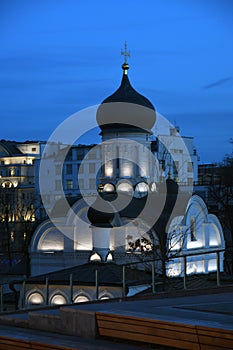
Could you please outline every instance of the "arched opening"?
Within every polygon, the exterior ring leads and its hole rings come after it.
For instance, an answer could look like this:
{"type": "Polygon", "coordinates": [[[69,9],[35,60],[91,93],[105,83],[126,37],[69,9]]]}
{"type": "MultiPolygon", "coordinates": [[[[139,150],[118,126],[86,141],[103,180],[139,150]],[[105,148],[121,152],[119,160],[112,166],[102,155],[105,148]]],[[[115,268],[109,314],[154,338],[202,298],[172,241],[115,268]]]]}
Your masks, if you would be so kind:
{"type": "Polygon", "coordinates": [[[51,305],[62,305],[67,303],[67,301],[65,297],[61,294],[55,294],[51,299],[51,305]]]}
{"type": "Polygon", "coordinates": [[[117,187],[117,191],[121,192],[132,193],[133,193],[133,186],[128,182],[121,182],[117,187]]]}
{"type": "Polygon", "coordinates": [[[110,183],[106,183],[103,188],[103,191],[106,192],[110,192],[110,193],[115,191],[115,186],[114,185],[110,183]]]}
{"type": "Polygon", "coordinates": [[[111,252],[107,255],[107,259],[105,260],[109,261],[113,261],[113,254],[111,252]]]}
{"type": "Polygon", "coordinates": [[[111,298],[107,295],[104,295],[100,297],[99,300],[106,300],[111,298]]]}
{"type": "Polygon", "coordinates": [[[40,305],[44,303],[44,298],[42,294],[38,292],[34,292],[29,295],[27,300],[27,304],[32,305],[40,305]]]}
{"type": "Polygon", "coordinates": [[[85,295],[81,295],[81,294],[77,296],[76,296],[74,300],[74,303],[78,303],[87,302],[91,300],[85,295]]]}
{"type": "Polygon", "coordinates": [[[101,261],[101,258],[99,254],[95,253],[91,255],[89,260],[92,261],[101,261]]]}

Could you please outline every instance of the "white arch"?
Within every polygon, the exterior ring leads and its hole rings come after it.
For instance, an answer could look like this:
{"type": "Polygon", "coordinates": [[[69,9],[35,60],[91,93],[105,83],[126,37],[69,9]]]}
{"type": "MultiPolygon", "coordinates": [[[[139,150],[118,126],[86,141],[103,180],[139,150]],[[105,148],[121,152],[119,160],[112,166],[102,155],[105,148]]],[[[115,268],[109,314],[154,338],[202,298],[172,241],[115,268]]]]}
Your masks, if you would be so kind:
{"type": "Polygon", "coordinates": [[[40,289],[34,288],[33,289],[27,292],[25,297],[26,303],[26,305],[43,305],[45,302],[45,296],[43,292],[40,289]],[[42,303],[30,303],[29,300],[32,295],[33,297],[33,294],[39,294],[42,298],[43,299],[42,303]]]}
{"type": "Polygon", "coordinates": [[[99,299],[105,299],[103,298],[109,299],[114,298],[113,294],[107,290],[105,288],[104,290],[100,292],[99,297],[99,299]]]}
{"type": "Polygon", "coordinates": [[[77,300],[78,297],[84,297],[88,299],[86,302],[89,301],[93,300],[92,299],[90,295],[87,291],[85,291],[82,289],[78,291],[79,292],[75,294],[73,298],[74,302],[74,303],[78,303],[80,302],[74,300],[77,300]]]}
{"type": "Polygon", "coordinates": [[[187,222],[188,217],[189,219],[189,214],[190,212],[193,208],[193,206],[198,207],[196,208],[200,210],[200,215],[203,222],[208,222],[208,210],[206,205],[202,198],[197,195],[193,195],[190,199],[188,203],[187,208],[185,214],[185,223],[188,227],[189,226],[189,222],[187,222]]]}
{"type": "Polygon", "coordinates": [[[29,250],[30,253],[37,252],[38,250],[38,244],[40,239],[44,232],[50,228],[54,227],[50,220],[48,219],[47,219],[37,226],[36,230],[34,232],[30,243],[29,250]]]}
{"type": "MultiPolygon", "coordinates": [[[[214,225],[216,236],[216,245],[221,248],[224,249],[225,249],[225,240],[221,224],[217,216],[213,214],[208,214],[208,222],[214,225]]],[[[211,236],[210,239],[210,243],[209,241],[210,246],[212,245],[211,242],[211,236]]]]}
{"type": "MultiPolygon", "coordinates": [[[[65,293],[59,289],[55,289],[54,292],[53,290],[49,298],[49,303],[52,304],[52,301],[54,297],[58,296],[62,296],[64,298],[65,302],[64,304],[67,304],[68,300],[68,298],[66,294],[67,293],[65,293]]],[[[57,305],[56,303],[53,304],[57,305]]]]}

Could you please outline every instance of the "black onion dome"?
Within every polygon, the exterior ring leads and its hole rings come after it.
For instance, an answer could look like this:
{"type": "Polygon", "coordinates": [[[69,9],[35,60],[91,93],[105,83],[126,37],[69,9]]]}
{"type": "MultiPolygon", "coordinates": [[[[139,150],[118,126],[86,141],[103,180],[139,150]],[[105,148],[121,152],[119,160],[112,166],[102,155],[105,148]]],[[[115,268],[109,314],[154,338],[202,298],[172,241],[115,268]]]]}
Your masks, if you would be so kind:
{"type": "Polygon", "coordinates": [[[127,74],[123,74],[123,75],[120,87],[111,95],[105,99],[102,103],[121,102],[131,103],[138,104],[145,107],[152,109],[154,111],[155,109],[151,102],[145,97],[137,92],[131,85],[127,74]]]}
{"type": "Polygon", "coordinates": [[[131,86],[127,73],[129,66],[124,64],[123,63],[122,67],[124,71],[120,87],[111,95],[105,99],[103,101],[98,108],[97,113],[96,119],[98,124],[102,130],[114,128],[118,129],[127,128],[127,125],[132,127],[134,129],[143,129],[150,130],[153,126],[155,122],[156,118],[156,114],[155,109],[153,105],[147,98],[140,94],[131,86]]]}
{"type": "Polygon", "coordinates": [[[113,208],[110,203],[104,200],[100,200],[98,197],[95,202],[93,204],[88,210],[88,215],[87,213],[88,218],[93,226],[100,227],[112,227],[111,223],[114,218],[114,215],[113,208]]]}

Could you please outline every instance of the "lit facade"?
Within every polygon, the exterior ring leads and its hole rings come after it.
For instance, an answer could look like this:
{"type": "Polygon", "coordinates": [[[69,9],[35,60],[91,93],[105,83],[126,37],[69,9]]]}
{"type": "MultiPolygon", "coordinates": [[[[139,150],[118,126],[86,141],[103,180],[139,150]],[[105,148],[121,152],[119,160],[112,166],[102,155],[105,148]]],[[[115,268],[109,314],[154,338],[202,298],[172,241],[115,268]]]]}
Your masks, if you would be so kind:
{"type": "MultiPolygon", "coordinates": [[[[146,220],[141,216],[137,217],[137,207],[146,202],[147,196],[154,196],[158,201],[166,199],[160,185],[170,178],[177,181],[180,186],[192,188],[193,183],[197,178],[197,157],[192,138],[181,139],[176,128],[170,129],[168,134],[157,134],[157,143],[155,149],[152,140],[152,130],[156,117],[156,112],[152,104],[144,97],[136,92],[130,84],[127,73],[128,65],[124,62],[122,82],[117,91],[103,101],[97,111],[97,122],[101,130],[102,142],[99,146],[72,146],[68,151],[65,145],[58,145],[63,148],[53,152],[54,162],[50,176],[53,180],[54,188],[48,188],[48,193],[44,195],[46,206],[46,198],[51,201],[50,195],[55,197],[58,205],[62,190],[69,197],[74,197],[82,192],[83,198],[78,200],[70,206],[64,214],[55,216],[52,222],[48,219],[39,225],[34,233],[30,248],[31,269],[33,276],[62,268],[86,263],[97,260],[103,262],[114,261],[119,264],[141,261],[141,256],[147,256],[149,260],[159,255],[159,242],[157,234],[153,226],[149,221],[157,215],[157,206],[150,205],[146,220]],[[90,214],[90,205],[85,201],[85,197],[91,197],[92,191],[97,190],[104,199],[109,198],[106,210],[98,211],[98,207],[90,214]],[[126,210],[113,210],[113,214],[109,215],[108,209],[115,208],[114,198],[115,194],[132,199],[132,205],[126,210]],[[61,168],[57,169],[56,158],[59,166],[59,157],[63,151],[67,155],[61,168]]],[[[178,227],[173,228],[164,226],[164,235],[168,232],[167,243],[171,242],[173,238],[173,231],[178,229],[182,238],[185,230],[191,230],[190,235],[198,235],[202,232],[204,243],[187,238],[177,250],[180,254],[188,252],[198,254],[210,248],[216,249],[224,247],[224,241],[220,225],[214,217],[203,218],[202,231],[195,223],[200,213],[205,212],[205,208],[203,204],[198,209],[193,211],[192,218],[186,222],[187,213],[191,211],[189,203],[184,217],[185,208],[181,214],[183,222],[179,221],[176,216],[170,217],[169,222],[175,220],[178,227]],[[213,239],[217,239],[217,245],[211,246],[213,239]]],[[[179,261],[173,266],[169,263],[166,270],[173,270],[168,276],[181,274],[173,272],[180,270],[179,261]]],[[[192,271],[207,273],[210,269],[202,269],[194,266],[192,271]]],[[[205,259],[205,264],[213,264],[208,262],[214,260],[212,255],[205,259]]],[[[195,203],[191,207],[196,209],[197,197],[195,203]]],[[[49,162],[50,154],[45,157],[49,162]]],[[[47,174],[41,174],[45,179],[47,174]]]]}
{"type": "Polygon", "coordinates": [[[40,143],[34,142],[17,143],[12,141],[6,141],[2,140],[0,143],[0,172],[1,210],[2,220],[4,220],[4,209],[8,208],[8,221],[16,222],[22,220],[35,220],[34,213],[35,187],[35,168],[34,163],[36,159],[39,159],[40,155],[40,143]]]}
{"type": "Polygon", "coordinates": [[[195,148],[193,142],[193,137],[181,137],[178,127],[167,126],[167,133],[161,134],[156,131],[156,140],[153,152],[155,156],[158,160],[160,165],[160,175],[166,178],[170,178],[175,180],[180,186],[192,186],[198,179],[198,156],[195,148]]]}

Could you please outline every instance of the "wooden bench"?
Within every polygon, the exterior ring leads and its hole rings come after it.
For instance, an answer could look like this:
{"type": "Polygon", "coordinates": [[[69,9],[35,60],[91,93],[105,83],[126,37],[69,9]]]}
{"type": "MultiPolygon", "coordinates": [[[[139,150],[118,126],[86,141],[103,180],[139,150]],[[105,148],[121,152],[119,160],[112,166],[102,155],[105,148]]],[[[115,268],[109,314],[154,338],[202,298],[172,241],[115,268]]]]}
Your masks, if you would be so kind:
{"type": "Polygon", "coordinates": [[[99,336],[103,336],[151,344],[177,348],[179,349],[204,350],[213,350],[233,349],[233,331],[230,331],[205,327],[198,327],[194,325],[182,324],[174,322],[169,322],[136,317],[111,314],[101,312],[97,312],[96,315],[97,327],[99,336]]]}
{"type": "Polygon", "coordinates": [[[34,350],[70,350],[73,348],[71,347],[62,346],[54,344],[50,344],[42,342],[32,341],[28,339],[15,338],[11,337],[0,336],[0,350],[28,350],[26,349],[34,350]]]}
{"type": "Polygon", "coordinates": [[[220,350],[227,349],[233,349],[233,332],[232,330],[216,329],[215,328],[196,326],[199,339],[199,341],[201,345],[200,349],[203,350],[215,350],[222,349],[220,350]]]}

